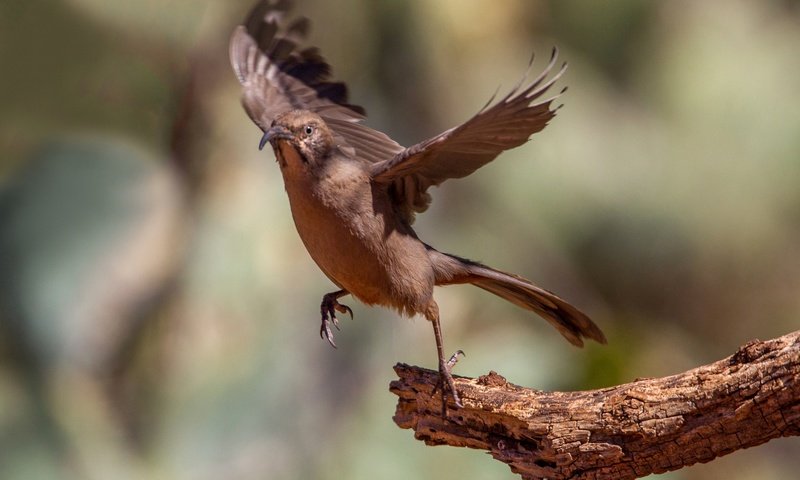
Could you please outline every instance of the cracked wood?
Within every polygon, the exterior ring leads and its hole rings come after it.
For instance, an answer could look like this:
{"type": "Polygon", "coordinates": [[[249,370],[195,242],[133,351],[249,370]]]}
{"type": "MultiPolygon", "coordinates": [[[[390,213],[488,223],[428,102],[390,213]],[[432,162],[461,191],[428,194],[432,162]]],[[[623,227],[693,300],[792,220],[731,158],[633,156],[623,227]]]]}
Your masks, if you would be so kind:
{"type": "Polygon", "coordinates": [[[672,376],[638,380],[627,384],[589,391],[569,392],[545,392],[513,385],[493,371],[476,379],[456,377],[456,384],[464,405],[461,410],[449,405],[446,420],[441,417],[441,396],[430,394],[439,378],[437,372],[403,364],[394,366],[399,378],[391,383],[390,390],[399,397],[394,421],[402,428],[414,429],[416,438],[430,445],[453,445],[485,450],[526,479],[631,479],[678,469],[699,462],[706,462],[739,449],[755,446],[777,437],[798,435],[800,424],[800,336],[799,331],[772,340],[750,342],[725,359],[672,376]]]}

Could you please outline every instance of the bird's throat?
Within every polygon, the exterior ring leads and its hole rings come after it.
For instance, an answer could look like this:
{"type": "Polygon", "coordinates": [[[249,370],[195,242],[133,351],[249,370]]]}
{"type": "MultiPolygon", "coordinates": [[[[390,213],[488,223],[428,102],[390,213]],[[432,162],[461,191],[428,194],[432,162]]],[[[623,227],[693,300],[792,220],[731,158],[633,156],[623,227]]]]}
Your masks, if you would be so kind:
{"type": "Polygon", "coordinates": [[[280,142],[275,149],[276,159],[285,177],[291,177],[304,176],[308,174],[308,162],[304,155],[288,142],[280,142]]]}

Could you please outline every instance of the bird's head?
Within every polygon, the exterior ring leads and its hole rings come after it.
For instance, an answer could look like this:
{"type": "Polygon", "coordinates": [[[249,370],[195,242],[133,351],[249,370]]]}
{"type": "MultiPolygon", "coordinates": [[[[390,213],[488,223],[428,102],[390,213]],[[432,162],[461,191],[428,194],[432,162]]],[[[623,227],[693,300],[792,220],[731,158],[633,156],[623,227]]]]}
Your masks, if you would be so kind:
{"type": "Polygon", "coordinates": [[[315,113],[305,110],[294,110],[277,115],[271,126],[264,134],[258,147],[262,150],[268,141],[276,150],[281,143],[285,142],[297,151],[306,163],[317,163],[328,157],[334,144],[333,135],[323,119],[315,113]]]}

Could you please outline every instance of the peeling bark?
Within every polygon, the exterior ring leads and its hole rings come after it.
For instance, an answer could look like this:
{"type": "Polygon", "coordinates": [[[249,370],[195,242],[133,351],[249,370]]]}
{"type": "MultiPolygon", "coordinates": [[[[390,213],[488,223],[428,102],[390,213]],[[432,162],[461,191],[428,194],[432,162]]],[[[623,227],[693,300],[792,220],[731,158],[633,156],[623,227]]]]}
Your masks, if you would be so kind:
{"type": "Polygon", "coordinates": [[[512,385],[494,371],[475,379],[455,376],[456,385],[464,405],[461,409],[448,405],[446,420],[441,415],[441,394],[431,394],[438,379],[438,372],[402,364],[394,366],[399,379],[392,382],[389,389],[399,397],[394,421],[402,428],[414,429],[416,438],[430,445],[453,445],[486,450],[525,479],[630,479],[677,469],[766,442],[770,439],[800,434],[800,335],[800,331],[767,341],[753,341],[743,346],[733,355],[717,362],[664,378],[643,379],[619,386],[581,392],[545,392],[512,385]]]}

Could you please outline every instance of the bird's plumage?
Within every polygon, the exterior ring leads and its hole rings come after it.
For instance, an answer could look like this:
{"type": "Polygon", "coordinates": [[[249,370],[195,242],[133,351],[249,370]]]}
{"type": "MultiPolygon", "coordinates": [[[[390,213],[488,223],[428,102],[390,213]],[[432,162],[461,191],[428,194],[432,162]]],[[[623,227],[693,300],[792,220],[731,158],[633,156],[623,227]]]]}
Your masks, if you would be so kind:
{"type": "Polygon", "coordinates": [[[304,16],[289,22],[287,17],[291,2],[287,0],[274,2],[261,1],[249,14],[244,24],[236,28],[230,44],[230,57],[233,68],[243,88],[242,103],[249,116],[265,132],[279,113],[292,109],[313,111],[325,120],[342,148],[351,150],[357,158],[371,164],[370,173],[377,183],[386,183],[391,195],[397,200],[398,212],[411,224],[415,214],[427,210],[431,200],[428,189],[448,179],[465,177],[497,157],[501,152],[521,145],[533,134],[542,130],[555,115],[552,102],[562,91],[552,97],[543,98],[565,71],[566,64],[553,74],[557,59],[557,49],[553,49],[550,61],[541,74],[531,81],[526,83],[527,74],[503,99],[493,103],[494,97],[471,119],[436,136],[405,148],[386,135],[363,124],[366,114],[362,107],[348,103],[348,93],[345,84],[331,80],[331,68],[316,48],[299,49],[300,43],[308,32],[309,22],[304,16]]]}
{"type": "Polygon", "coordinates": [[[424,194],[429,186],[438,185],[447,179],[464,177],[493,160],[503,151],[522,145],[533,134],[542,130],[555,115],[555,110],[550,107],[556,97],[541,99],[561,76],[567,67],[565,63],[553,77],[547,79],[557,61],[557,49],[553,49],[549,64],[537,78],[526,85],[524,77],[519,85],[498,102],[493,104],[491,99],[485,107],[469,120],[440,134],[409,147],[391,158],[374,164],[371,172],[374,179],[379,182],[391,182],[404,177],[412,177],[418,194],[424,194]]]}
{"type": "Polygon", "coordinates": [[[289,19],[290,0],[262,0],[251,12],[243,25],[236,28],[230,43],[231,64],[243,88],[242,104],[250,117],[264,132],[261,147],[270,142],[278,160],[296,228],[309,253],[323,272],[341,289],[323,297],[321,334],[334,344],[330,324],[336,324],[335,313],[351,311],[336,300],[347,293],[368,304],[384,305],[409,315],[422,314],[433,324],[444,389],[460,404],[443,350],[438,307],[433,298],[434,285],[472,284],[546,318],[570,343],[581,346],[585,337],[605,344],[603,333],[586,315],[559,297],[525,279],[458,256],[442,253],[419,240],[411,225],[415,214],[424,211],[430,203],[429,188],[450,179],[467,176],[505,151],[525,143],[531,135],[542,130],[554,116],[553,99],[547,92],[565,71],[566,63],[554,72],[558,56],[555,48],[545,71],[529,82],[524,77],[518,86],[496,103],[493,98],[473,118],[436,136],[406,148],[381,132],[365,126],[365,110],[348,102],[346,85],[331,80],[331,69],[316,49],[299,47],[310,26],[307,18],[289,19]]]}
{"type": "Polygon", "coordinates": [[[259,2],[252,10],[244,23],[236,28],[230,43],[229,53],[234,72],[244,87],[243,104],[252,120],[264,130],[268,129],[277,114],[292,109],[310,110],[330,118],[339,118],[350,121],[358,121],[364,118],[364,108],[347,103],[347,89],[345,83],[330,81],[331,68],[314,47],[299,49],[299,42],[304,40],[309,28],[308,18],[301,17],[290,22],[286,18],[292,2],[287,0],[259,2]]]}

